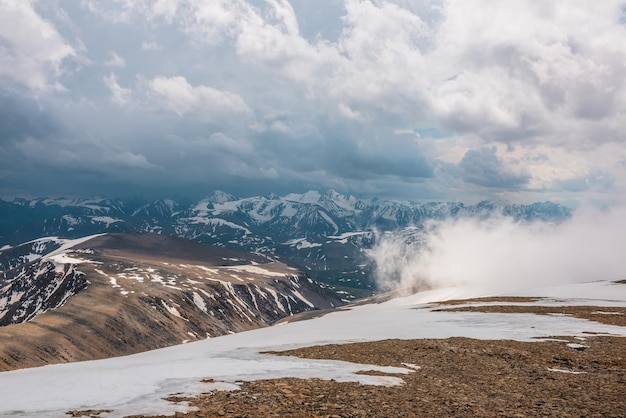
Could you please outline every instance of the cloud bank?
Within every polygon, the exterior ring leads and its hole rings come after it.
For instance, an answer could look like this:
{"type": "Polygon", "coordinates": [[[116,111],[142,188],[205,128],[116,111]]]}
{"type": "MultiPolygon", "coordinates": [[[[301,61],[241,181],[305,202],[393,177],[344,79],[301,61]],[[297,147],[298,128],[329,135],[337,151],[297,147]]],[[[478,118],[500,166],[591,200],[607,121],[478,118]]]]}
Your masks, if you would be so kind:
{"type": "Polygon", "coordinates": [[[257,189],[258,193],[331,188],[344,192],[402,198],[475,201],[486,198],[504,198],[516,201],[556,199],[574,203],[591,199],[608,201],[625,189],[626,61],[626,19],[622,0],[604,0],[601,7],[585,0],[523,1],[510,2],[447,0],[223,0],[86,0],[79,2],[0,0],[0,103],[23,102],[15,119],[29,124],[0,138],[0,194],[81,194],[85,190],[107,195],[116,190],[136,193],[154,187],[163,191],[225,188],[235,192],[257,189]],[[105,149],[107,155],[134,155],[140,163],[122,173],[106,159],[93,158],[93,149],[105,149]],[[252,149],[247,154],[205,147],[215,135],[223,135],[252,149]],[[29,140],[58,155],[73,155],[77,158],[36,158],[29,140]],[[74,161],[84,161],[98,176],[72,175],[74,161]],[[69,173],[58,185],[40,183],[60,172],[69,173]],[[269,181],[250,186],[249,180],[258,176],[269,181]],[[44,130],[53,120],[54,132],[44,130]]]}
{"type": "Polygon", "coordinates": [[[510,218],[502,217],[480,220],[468,218],[435,222],[426,225],[424,229],[389,233],[380,236],[377,244],[370,254],[377,267],[376,271],[379,287],[387,289],[408,289],[421,290],[435,288],[465,286],[477,287],[495,292],[571,283],[577,283],[601,280],[626,279],[626,258],[623,253],[626,246],[626,207],[604,211],[593,209],[579,209],[569,221],[559,224],[513,222],[510,218]]]}

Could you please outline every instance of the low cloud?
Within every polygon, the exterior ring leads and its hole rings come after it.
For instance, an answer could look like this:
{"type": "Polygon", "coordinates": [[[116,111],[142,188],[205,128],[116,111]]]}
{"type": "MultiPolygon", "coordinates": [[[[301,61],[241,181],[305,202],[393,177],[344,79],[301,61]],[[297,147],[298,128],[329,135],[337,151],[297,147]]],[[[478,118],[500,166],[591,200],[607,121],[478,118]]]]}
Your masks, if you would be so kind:
{"type": "Polygon", "coordinates": [[[489,292],[500,292],[534,287],[602,280],[624,279],[626,275],[626,259],[623,254],[626,243],[626,207],[606,211],[579,209],[569,221],[559,224],[514,222],[511,218],[499,217],[485,220],[469,219],[450,220],[430,223],[422,229],[412,229],[380,235],[377,246],[369,253],[377,265],[378,286],[385,289],[411,289],[418,290],[447,287],[470,286],[489,292]]]}

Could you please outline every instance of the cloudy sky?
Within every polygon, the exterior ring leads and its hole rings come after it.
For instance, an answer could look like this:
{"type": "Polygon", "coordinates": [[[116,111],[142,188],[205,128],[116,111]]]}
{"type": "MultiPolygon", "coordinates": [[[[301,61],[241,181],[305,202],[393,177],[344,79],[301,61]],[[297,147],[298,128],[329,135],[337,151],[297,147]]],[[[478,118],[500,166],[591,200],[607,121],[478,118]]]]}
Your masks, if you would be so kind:
{"type": "Polygon", "coordinates": [[[522,202],[553,200],[575,205],[584,202],[610,203],[622,195],[626,185],[626,2],[609,0],[517,0],[513,1],[417,0],[0,0],[0,196],[202,196],[219,188],[241,196],[332,189],[345,193],[419,200],[460,200],[469,202],[489,198],[522,202]]]}

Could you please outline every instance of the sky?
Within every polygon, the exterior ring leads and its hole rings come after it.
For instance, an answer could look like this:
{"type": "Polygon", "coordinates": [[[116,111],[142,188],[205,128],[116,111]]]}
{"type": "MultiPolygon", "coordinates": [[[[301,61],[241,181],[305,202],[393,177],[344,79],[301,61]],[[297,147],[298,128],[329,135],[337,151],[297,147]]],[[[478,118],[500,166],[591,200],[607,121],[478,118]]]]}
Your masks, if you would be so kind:
{"type": "Polygon", "coordinates": [[[348,194],[415,200],[477,201],[490,198],[524,203],[549,200],[575,206],[592,203],[608,206],[619,200],[626,188],[626,1],[553,0],[479,1],[447,0],[291,0],[0,0],[0,196],[116,196],[201,197],[218,188],[239,196],[332,189],[348,194]]]}

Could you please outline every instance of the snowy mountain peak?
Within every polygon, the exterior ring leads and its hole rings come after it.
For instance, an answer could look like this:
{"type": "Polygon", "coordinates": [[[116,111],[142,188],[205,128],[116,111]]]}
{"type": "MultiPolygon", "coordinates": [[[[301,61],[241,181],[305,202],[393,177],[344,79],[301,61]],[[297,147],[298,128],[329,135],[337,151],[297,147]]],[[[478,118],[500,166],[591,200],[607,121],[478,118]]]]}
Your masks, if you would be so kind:
{"type": "Polygon", "coordinates": [[[205,199],[202,199],[212,203],[224,203],[235,200],[235,197],[230,194],[227,193],[219,190],[217,190],[212,193],[205,199]]]}
{"type": "Polygon", "coordinates": [[[171,199],[159,199],[147,204],[140,207],[133,212],[132,216],[139,216],[160,217],[165,218],[170,217],[177,211],[179,207],[178,203],[171,199]]]}
{"type": "Polygon", "coordinates": [[[302,194],[292,193],[289,194],[283,197],[284,200],[302,203],[317,204],[320,200],[322,196],[318,191],[309,191],[302,194]]]}

